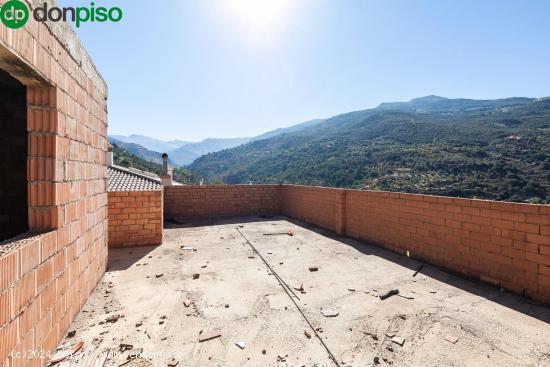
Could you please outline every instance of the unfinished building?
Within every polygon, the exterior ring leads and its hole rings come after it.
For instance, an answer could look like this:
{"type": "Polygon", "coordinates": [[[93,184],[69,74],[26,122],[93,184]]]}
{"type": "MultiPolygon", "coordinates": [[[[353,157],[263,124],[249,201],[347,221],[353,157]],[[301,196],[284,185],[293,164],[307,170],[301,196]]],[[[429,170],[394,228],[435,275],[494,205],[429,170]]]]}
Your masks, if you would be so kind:
{"type": "Polygon", "coordinates": [[[235,366],[304,365],[308,366],[423,365],[546,366],[550,358],[550,206],[419,195],[283,185],[201,186],[164,186],[122,168],[108,167],[107,114],[107,87],[71,29],[65,23],[37,23],[31,18],[24,28],[13,30],[0,25],[0,169],[0,344],[0,367],[45,366],[52,359],[62,365],[131,366],[235,366]]]}

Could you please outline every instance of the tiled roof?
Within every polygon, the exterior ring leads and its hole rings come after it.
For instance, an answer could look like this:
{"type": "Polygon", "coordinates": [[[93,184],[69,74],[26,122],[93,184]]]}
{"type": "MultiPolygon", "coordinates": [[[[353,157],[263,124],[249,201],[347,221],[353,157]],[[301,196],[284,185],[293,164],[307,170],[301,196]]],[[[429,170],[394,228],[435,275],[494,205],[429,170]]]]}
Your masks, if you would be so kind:
{"type": "Polygon", "coordinates": [[[159,177],[151,173],[142,171],[135,169],[131,169],[114,165],[113,165],[108,168],[108,191],[141,191],[160,190],[161,186],[159,177]]]}

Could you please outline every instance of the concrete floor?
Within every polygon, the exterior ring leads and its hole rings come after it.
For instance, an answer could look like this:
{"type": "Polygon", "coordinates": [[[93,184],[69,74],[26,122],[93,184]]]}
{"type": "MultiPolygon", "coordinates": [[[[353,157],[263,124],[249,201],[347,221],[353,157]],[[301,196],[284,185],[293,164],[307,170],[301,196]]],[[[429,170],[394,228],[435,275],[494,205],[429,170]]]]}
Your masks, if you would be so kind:
{"type": "Polygon", "coordinates": [[[84,340],[82,353],[60,365],[119,366],[126,361],[128,352],[118,353],[121,343],[144,349],[141,357],[126,366],[223,366],[334,366],[326,351],[274,276],[237,231],[237,226],[290,287],[304,287],[306,293],[293,290],[300,299],[297,303],[314,326],[342,366],[373,366],[376,356],[381,366],[550,366],[550,309],[491,287],[461,279],[428,265],[414,278],[413,273],[421,263],[364,243],[334,236],[328,232],[280,217],[265,219],[253,217],[200,223],[193,226],[170,225],[165,230],[165,240],[162,246],[110,250],[108,272],[70,328],[77,333],[62,342],[60,349],[84,340]],[[222,337],[199,343],[199,332],[206,333],[214,329],[221,330],[222,337]],[[390,289],[399,289],[400,295],[381,300],[378,295],[390,289]],[[292,230],[294,236],[282,235],[266,236],[262,233],[284,232],[292,230]],[[391,340],[393,335],[406,339],[402,347],[391,340]],[[322,310],[339,312],[336,317],[323,317],[322,310]],[[115,323],[105,322],[109,317],[117,314],[121,316],[115,323]],[[194,246],[197,251],[183,250],[183,246],[194,246]],[[309,266],[318,266],[318,272],[309,272],[309,266]],[[103,353],[108,350],[113,352],[106,361],[103,353]],[[244,350],[238,347],[236,342],[245,342],[244,350]],[[186,307],[184,300],[191,300],[191,305],[186,307]]]}

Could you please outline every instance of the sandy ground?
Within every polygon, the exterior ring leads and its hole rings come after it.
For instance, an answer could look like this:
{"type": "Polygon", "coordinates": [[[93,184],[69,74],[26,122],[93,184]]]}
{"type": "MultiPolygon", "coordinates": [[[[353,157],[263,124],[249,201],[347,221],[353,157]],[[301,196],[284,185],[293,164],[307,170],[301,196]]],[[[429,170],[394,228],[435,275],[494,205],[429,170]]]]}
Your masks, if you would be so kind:
{"type": "Polygon", "coordinates": [[[65,349],[80,341],[85,341],[81,353],[60,365],[99,366],[118,366],[126,362],[131,349],[140,356],[125,366],[335,366],[327,352],[275,277],[236,230],[237,226],[291,288],[303,286],[305,293],[295,290],[297,303],[342,366],[371,366],[375,364],[401,366],[550,366],[550,309],[491,287],[470,282],[426,265],[416,277],[412,276],[421,263],[367,244],[335,236],[328,232],[280,217],[264,219],[255,217],[187,225],[167,225],[163,246],[110,250],[108,272],[70,328],[76,334],[61,343],[60,348],[65,349]],[[216,329],[221,332],[221,337],[199,343],[198,337],[216,329]],[[391,289],[399,289],[400,295],[381,300],[379,295],[391,289]],[[290,230],[294,235],[262,235],[290,230]],[[394,337],[405,338],[402,346],[393,341],[394,337]],[[321,311],[338,314],[334,317],[325,317],[321,311]],[[319,271],[311,272],[310,266],[317,266],[319,271]],[[181,248],[185,246],[194,247],[196,251],[181,248]],[[239,342],[244,343],[244,350],[237,346],[239,342]]]}

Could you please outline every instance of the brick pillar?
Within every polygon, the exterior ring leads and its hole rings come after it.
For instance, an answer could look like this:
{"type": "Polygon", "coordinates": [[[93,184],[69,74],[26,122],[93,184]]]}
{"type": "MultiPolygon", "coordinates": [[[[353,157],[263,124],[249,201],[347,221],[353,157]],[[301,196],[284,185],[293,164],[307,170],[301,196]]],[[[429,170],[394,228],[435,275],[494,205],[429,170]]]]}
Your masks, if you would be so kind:
{"type": "Polygon", "coordinates": [[[341,234],[345,234],[346,230],[346,190],[338,190],[337,194],[336,207],[336,218],[335,229],[336,233],[341,234]]]}

